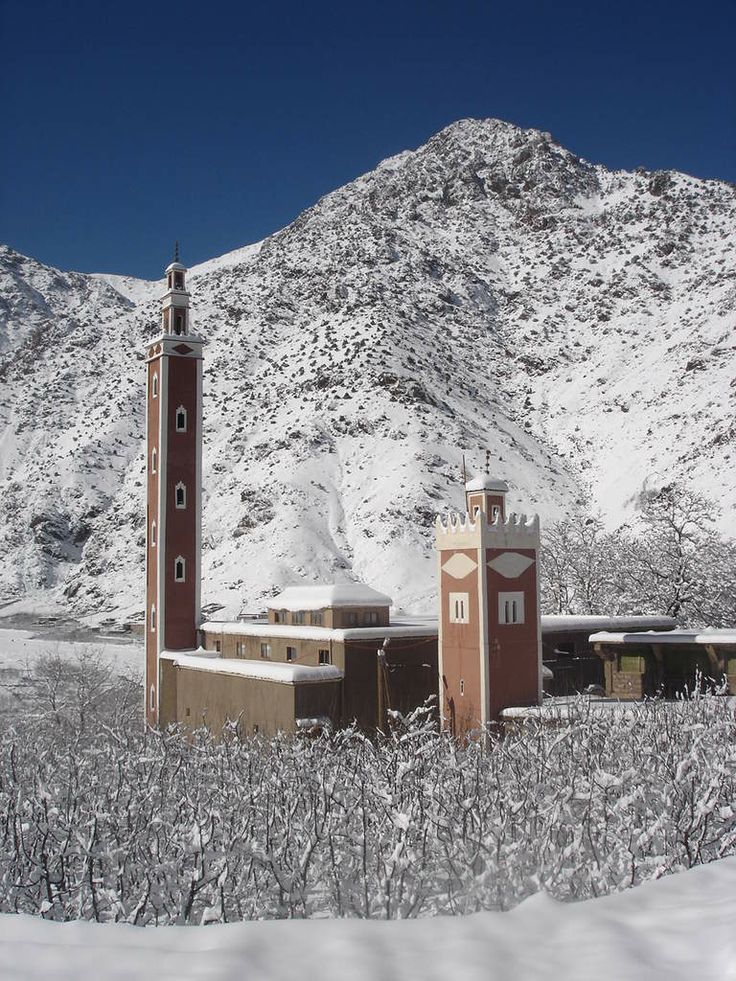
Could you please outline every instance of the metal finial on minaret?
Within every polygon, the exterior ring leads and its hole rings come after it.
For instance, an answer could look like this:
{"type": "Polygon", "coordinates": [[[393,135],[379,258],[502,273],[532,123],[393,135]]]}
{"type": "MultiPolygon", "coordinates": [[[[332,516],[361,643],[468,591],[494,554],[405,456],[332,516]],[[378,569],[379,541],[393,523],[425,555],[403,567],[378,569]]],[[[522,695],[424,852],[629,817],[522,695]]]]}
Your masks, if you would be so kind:
{"type": "Polygon", "coordinates": [[[175,243],[174,258],[173,262],[178,262],[180,261],[179,250],[179,243],[178,239],[175,243]]]}
{"type": "Polygon", "coordinates": [[[490,460],[491,454],[490,450],[486,449],[485,454],[486,458],[485,463],[485,471],[486,475],[490,475],[490,460]]]}

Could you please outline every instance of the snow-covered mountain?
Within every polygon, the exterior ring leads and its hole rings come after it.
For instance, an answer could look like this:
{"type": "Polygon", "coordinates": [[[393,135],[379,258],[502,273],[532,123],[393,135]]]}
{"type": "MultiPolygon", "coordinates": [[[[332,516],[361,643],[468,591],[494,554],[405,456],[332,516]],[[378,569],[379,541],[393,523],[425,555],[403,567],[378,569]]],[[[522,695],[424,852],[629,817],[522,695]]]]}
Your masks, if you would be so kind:
{"type": "MultiPolygon", "coordinates": [[[[192,269],[189,279],[195,327],[206,338],[203,601],[237,613],[287,583],[357,578],[390,593],[404,610],[432,609],[434,602],[433,518],[437,510],[461,504],[461,454],[476,467],[490,448],[494,470],[511,482],[513,503],[549,519],[565,514],[589,493],[613,524],[625,517],[641,487],[676,476],[720,501],[725,527],[733,534],[736,499],[732,454],[736,448],[736,193],[733,186],[670,172],[615,172],[578,158],[543,133],[494,120],[463,120],[327,196],[283,230],[258,243],[192,269]]],[[[60,272],[4,248],[0,250],[0,600],[58,604],[75,613],[121,618],[143,608],[144,342],[157,329],[162,282],[60,272]]]]}

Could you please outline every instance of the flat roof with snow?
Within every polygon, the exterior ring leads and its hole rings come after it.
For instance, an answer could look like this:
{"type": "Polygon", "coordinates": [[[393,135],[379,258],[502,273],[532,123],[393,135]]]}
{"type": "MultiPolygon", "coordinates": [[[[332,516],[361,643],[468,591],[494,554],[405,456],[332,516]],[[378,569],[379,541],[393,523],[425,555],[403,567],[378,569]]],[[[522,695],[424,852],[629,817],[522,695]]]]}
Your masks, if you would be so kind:
{"type": "Polygon", "coordinates": [[[633,633],[603,631],[591,634],[589,639],[591,643],[621,644],[626,645],[642,644],[724,646],[736,646],[736,628],[712,628],[698,631],[694,630],[678,629],[664,632],[652,631],[633,633]]]}
{"type": "Polygon", "coordinates": [[[292,586],[286,588],[268,604],[269,609],[281,609],[291,611],[318,610],[336,607],[386,607],[392,605],[392,598],[364,584],[344,583],[292,586]]]}
{"type": "Polygon", "coordinates": [[[676,619],[665,616],[646,616],[642,615],[620,616],[585,615],[564,615],[541,615],[541,623],[543,633],[589,630],[616,630],[621,631],[648,630],[668,630],[676,626],[676,619]]]}
{"type": "Polygon", "coordinates": [[[172,662],[177,666],[189,669],[225,674],[291,685],[341,680],[344,676],[343,671],[335,665],[326,665],[312,666],[287,663],[225,658],[219,656],[214,652],[201,649],[189,652],[165,651],[160,654],[161,658],[172,662]]]}
{"type": "Polygon", "coordinates": [[[202,624],[200,629],[205,632],[239,636],[272,637],[292,638],[304,640],[343,641],[372,640],[381,641],[385,638],[416,637],[436,637],[438,633],[438,625],[436,617],[416,617],[394,620],[390,626],[363,627],[336,629],[323,627],[280,624],[274,624],[264,620],[232,621],[208,621],[202,624]]]}

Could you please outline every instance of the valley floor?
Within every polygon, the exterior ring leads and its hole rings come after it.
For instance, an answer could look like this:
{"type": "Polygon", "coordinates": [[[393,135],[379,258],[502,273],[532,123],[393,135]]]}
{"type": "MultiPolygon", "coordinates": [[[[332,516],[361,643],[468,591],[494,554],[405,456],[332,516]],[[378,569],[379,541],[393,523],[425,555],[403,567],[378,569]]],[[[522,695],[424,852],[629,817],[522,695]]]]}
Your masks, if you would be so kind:
{"type": "Polygon", "coordinates": [[[102,659],[120,673],[135,675],[141,674],[144,662],[143,643],[138,639],[128,639],[90,632],[79,633],[53,625],[44,628],[34,625],[32,629],[24,629],[0,627],[0,676],[21,671],[40,657],[46,655],[55,655],[72,660],[86,653],[99,654],[102,659]]]}
{"type": "Polygon", "coordinates": [[[122,924],[58,923],[27,916],[0,915],[0,976],[11,981],[110,979],[257,979],[261,981],[333,981],[432,981],[454,977],[463,981],[542,981],[564,977],[567,981],[655,981],[727,981],[736,977],[736,858],[731,857],[659,880],[622,893],[572,904],[559,903],[541,893],[531,897],[510,912],[390,922],[357,920],[263,921],[195,928],[139,928],[122,924]]]}

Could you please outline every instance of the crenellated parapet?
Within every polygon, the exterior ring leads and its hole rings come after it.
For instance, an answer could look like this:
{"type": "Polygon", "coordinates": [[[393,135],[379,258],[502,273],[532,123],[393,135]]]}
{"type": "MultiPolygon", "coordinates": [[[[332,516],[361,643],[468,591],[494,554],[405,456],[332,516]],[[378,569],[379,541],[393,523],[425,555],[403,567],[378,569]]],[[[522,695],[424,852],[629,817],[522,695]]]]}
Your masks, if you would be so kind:
{"type": "Polygon", "coordinates": [[[540,528],[539,515],[528,516],[524,513],[511,513],[503,517],[499,514],[492,520],[488,520],[484,512],[476,511],[475,515],[453,513],[435,518],[435,541],[437,550],[480,547],[499,548],[539,548],[540,528]]]}

